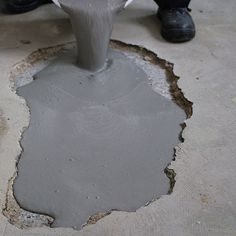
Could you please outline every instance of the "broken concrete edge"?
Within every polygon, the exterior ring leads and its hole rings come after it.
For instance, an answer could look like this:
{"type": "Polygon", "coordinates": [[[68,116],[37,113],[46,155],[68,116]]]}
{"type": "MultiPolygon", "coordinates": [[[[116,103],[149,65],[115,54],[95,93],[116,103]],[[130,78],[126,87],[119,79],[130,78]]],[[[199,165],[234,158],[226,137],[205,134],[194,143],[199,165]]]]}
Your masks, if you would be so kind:
{"type": "MultiPolygon", "coordinates": [[[[20,207],[14,196],[13,185],[14,181],[18,174],[18,165],[21,155],[21,154],[16,158],[15,171],[12,177],[8,182],[6,197],[5,203],[2,210],[3,215],[7,218],[10,223],[21,229],[32,227],[50,226],[54,220],[52,217],[45,215],[37,213],[30,212],[20,207]]],[[[18,63],[13,65],[12,69],[10,73],[10,87],[12,92],[16,93],[16,89],[15,82],[16,77],[31,69],[38,61],[42,60],[46,60],[57,55],[61,50],[65,48],[65,45],[58,45],[56,46],[37,50],[32,53],[25,59],[18,63]]],[[[21,153],[23,149],[20,143],[20,141],[25,130],[28,128],[29,122],[27,126],[22,128],[21,135],[19,139],[19,144],[21,148],[21,153]]],[[[19,97],[24,100],[25,104],[28,109],[28,117],[30,117],[30,111],[24,98],[19,97]]]]}
{"type": "MultiPolygon", "coordinates": [[[[110,45],[113,49],[118,49],[122,51],[130,52],[138,54],[144,60],[158,66],[166,71],[167,82],[168,82],[172,99],[177,105],[185,111],[186,115],[186,119],[188,119],[193,115],[192,107],[193,103],[187,99],[182,91],[178,86],[179,77],[174,74],[174,64],[158,57],[158,55],[151,51],[143,47],[129,44],[116,40],[111,40],[110,45]]],[[[14,197],[13,186],[14,181],[18,174],[18,164],[21,157],[21,154],[16,159],[15,171],[12,177],[8,182],[5,204],[2,211],[3,215],[7,218],[10,223],[21,229],[25,229],[33,227],[42,227],[44,226],[51,227],[54,220],[53,216],[49,216],[42,213],[36,213],[28,211],[20,206],[14,197]]],[[[74,45],[74,41],[69,43],[39,49],[33,52],[25,59],[14,65],[10,73],[10,80],[12,92],[16,93],[15,81],[18,75],[22,74],[34,67],[37,62],[43,60],[47,60],[50,58],[55,58],[58,54],[74,45]]],[[[113,209],[106,212],[99,212],[89,217],[87,221],[83,226],[84,227],[91,224],[96,224],[101,219],[113,212],[119,210],[113,209]]],[[[176,179],[175,181],[176,174],[174,170],[169,168],[171,164],[170,162],[164,171],[169,180],[170,185],[168,194],[172,194],[176,179]]],[[[180,142],[184,142],[184,138],[182,136],[183,131],[186,126],[185,122],[180,125],[182,129],[179,135],[180,142]]],[[[24,132],[29,126],[22,128],[21,136],[19,139],[19,145],[24,132]]],[[[174,151],[172,162],[176,160],[176,147],[173,147],[174,151]]],[[[149,205],[159,199],[153,199],[146,203],[144,207],[149,205]]],[[[27,106],[25,99],[21,97],[27,106]]],[[[29,116],[30,116],[30,111],[28,107],[29,116]]],[[[21,145],[21,152],[23,149],[21,145]]]]}
{"type": "Polygon", "coordinates": [[[2,211],[3,215],[8,218],[9,222],[10,223],[21,229],[32,227],[50,226],[52,223],[54,219],[53,218],[49,216],[31,212],[22,209],[16,200],[14,196],[13,189],[12,187],[15,179],[17,175],[17,172],[15,172],[13,177],[9,180],[8,184],[6,200],[4,209],[2,211]]]}
{"type": "MultiPolygon", "coordinates": [[[[167,82],[169,83],[170,89],[170,93],[172,97],[172,101],[174,102],[185,111],[186,115],[187,120],[188,119],[192,116],[193,112],[193,111],[192,107],[193,103],[187,99],[181,89],[178,85],[178,80],[181,78],[174,74],[174,64],[165,60],[166,59],[159,58],[157,54],[143,47],[137,46],[138,45],[127,44],[117,40],[112,40],[110,44],[112,48],[118,49],[129,52],[133,52],[138,54],[146,61],[158,66],[166,71],[167,82]]],[[[183,128],[182,123],[181,126],[183,128]]]]}
{"type": "MultiPolygon", "coordinates": [[[[185,111],[186,119],[189,119],[193,114],[193,102],[189,101],[185,96],[182,90],[178,85],[179,76],[175,75],[174,70],[174,64],[164,59],[160,58],[157,54],[152,51],[140,46],[125,43],[121,41],[115,40],[111,40],[111,46],[118,49],[125,50],[137,53],[145,60],[153,64],[158,66],[166,71],[166,75],[167,81],[169,85],[170,90],[169,90],[172,97],[172,101],[185,111]]],[[[176,174],[174,170],[170,168],[171,163],[169,163],[165,169],[164,172],[169,179],[170,187],[168,191],[168,195],[172,193],[176,180],[175,181],[176,174]]],[[[184,141],[183,132],[186,127],[186,123],[184,122],[180,124],[181,128],[181,131],[179,135],[179,139],[182,144],[184,141]]],[[[172,161],[176,161],[176,147],[174,147],[174,152],[172,161]]],[[[153,199],[144,206],[146,206],[159,199],[153,199]]]]}

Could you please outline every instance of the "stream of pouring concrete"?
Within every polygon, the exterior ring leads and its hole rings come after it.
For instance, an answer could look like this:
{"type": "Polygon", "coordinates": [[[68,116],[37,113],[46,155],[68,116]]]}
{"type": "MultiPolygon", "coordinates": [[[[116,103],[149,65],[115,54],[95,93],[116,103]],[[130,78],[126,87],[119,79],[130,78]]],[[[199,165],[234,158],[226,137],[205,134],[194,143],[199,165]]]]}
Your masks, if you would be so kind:
{"type": "Polygon", "coordinates": [[[118,12],[124,8],[126,0],[59,0],[60,4],[62,8],[70,17],[74,33],[76,38],[77,44],[77,62],[79,67],[92,71],[96,71],[103,68],[105,64],[107,57],[107,52],[112,30],[114,17],[118,12]]]}

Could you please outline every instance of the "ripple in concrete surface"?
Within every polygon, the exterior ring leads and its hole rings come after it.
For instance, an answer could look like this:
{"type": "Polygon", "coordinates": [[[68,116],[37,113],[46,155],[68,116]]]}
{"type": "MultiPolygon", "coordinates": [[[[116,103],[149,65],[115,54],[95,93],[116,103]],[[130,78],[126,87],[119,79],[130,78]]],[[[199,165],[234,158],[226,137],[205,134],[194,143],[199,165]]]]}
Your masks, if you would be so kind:
{"type": "MultiPolygon", "coordinates": [[[[169,187],[169,180],[163,171],[173,158],[173,147],[179,143],[178,136],[181,131],[180,123],[184,121],[186,114],[172,100],[153,90],[148,79],[149,75],[137,64],[137,57],[130,57],[116,50],[110,50],[109,55],[108,69],[95,75],[80,70],[73,64],[75,56],[72,51],[66,51],[48,66],[34,76],[36,80],[17,89],[17,93],[25,99],[30,109],[30,124],[24,133],[21,142],[23,150],[18,166],[18,175],[14,183],[14,195],[21,207],[27,210],[52,216],[55,220],[52,226],[57,227],[74,227],[79,228],[86,223],[89,217],[97,213],[105,213],[111,210],[134,211],[154,199],[168,193],[169,187]]],[[[146,67],[150,68],[150,64],[146,63],[146,67]]]]}

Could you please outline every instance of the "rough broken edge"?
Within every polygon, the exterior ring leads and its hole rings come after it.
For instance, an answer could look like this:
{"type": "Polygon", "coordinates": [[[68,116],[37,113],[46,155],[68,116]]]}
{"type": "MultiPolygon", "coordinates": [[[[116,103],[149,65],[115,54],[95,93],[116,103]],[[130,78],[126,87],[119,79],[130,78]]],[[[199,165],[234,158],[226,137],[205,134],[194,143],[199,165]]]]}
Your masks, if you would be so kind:
{"type": "MultiPolygon", "coordinates": [[[[13,192],[13,183],[18,173],[18,165],[21,155],[16,158],[15,171],[12,177],[8,182],[6,197],[5,203],[4,207],[2,211],[3,215],[7,217],[10,223],[21,229],[25,228],[34,227],[49,226],[53,223],[53,218],[49,216],[35,213],[26,211],[20,207],[15,198],[13,192]]],[[[15,82],[15,78],[22,73],[31,69],[37,61],[42,60],[46,60],[51,57],[55,56],[64,48],[62,44],[57,46],[43,49],[40,49],[30,54],[27,58],[20,62],[14,65],[10,73],[10,80],[11,88],[14,93],[16,92],[15,82]]],[[[23,127],[23,130],[19,142],[21,141],[22,135],[27,127],[23,127]]],[[[28,111],[30,114],[29,108],[28,111]]]]}
{"type": "MultiPolygon", "coordinates": [[[[192,107],[193,103],[188,100],[184,95],[182,91],[178,86],[179,77],[174,74],[174,64],[160,58],[153,52],[145,48],[135,45],[127,44],[113,39],[110,44],[111,47],[123,51],[136,53],[144,60],[158,66],[166,71],[166,77],[169,84],[170,92],[173,101],[186,112],[186,119],[188,119],[193,115],[192,107]]],[[[53,218],[47,215],[30,212],[22,209],[14,197],[13,188],[14,179],[15,179],[18,173],[18,165],[21,155],[19,155],[16,162],[15,171],[12,178],[8,181],[8,185],[5,203],[4,207],[2,211],[4,216],[8,218],[9,222],[19,228],[24,229],[32,227],[39,227],[46,226],[50,227],[54,220],[53,218]]],[[[48,59],[56,56],[66,48],[71,46],[74,43],[69,43],[61,45],[40,49],[30,54],[27,58],[13,66],[10,75],[11,88],[13,92],[16,92],[15,79],[18,75],[30,69],[39,61],[48,59]]],[[[111,210],[104,213],[100,212],[90,216],[86,223],[83,227],[90,224],[94,224],[111,213],[117,210],[111,210]]],[[[169,180],[170,184],[168,194],[172,193],[175,183],[175,178],[176,174],[174,170],[169,168],[170,162],[164,171],[169,180]]],[[[180,142],[185,142],[181,134],[186,126],[185,122],[181,124],[182,130],[179,136],[180,142]]],[[[176,153],[176,148],[174,147],[173,161],[175,161],[176,153]]],[[[153,199],[144,206],[146,206],[159,199],[153,199]]],[[[24,127],[22,134],[23,134],[28,127],[24,127]]],[[[19,140],[20,143],[22,135],[19,140]]]]}

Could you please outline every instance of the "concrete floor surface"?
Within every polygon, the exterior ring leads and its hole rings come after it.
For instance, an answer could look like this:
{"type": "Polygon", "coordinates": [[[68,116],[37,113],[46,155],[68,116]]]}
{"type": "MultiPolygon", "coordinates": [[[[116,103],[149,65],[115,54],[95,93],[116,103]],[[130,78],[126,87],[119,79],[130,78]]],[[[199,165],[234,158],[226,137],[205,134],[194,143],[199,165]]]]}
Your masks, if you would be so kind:
{"type": "MultiPolygon", "coordinates": [[[[46,227],[21,230],[10,224],[4,216],[0,214],[0,235],[7,236],[32,236],[71,235],[126,236],[130,235],[141,236],[206,236],[236,236],[236,187],[235,183],[236,175],[236,147],[235,143],[236,135],[236,82],[235,78],[236,70],[236,46],[235,42],[236,34],[236,4],[234,0],[222,1],[218,0],[205,2],[198,0],[192,2],[191,6],[197,27],[197,35],[193,41],[183,44],[169,44],[162,39],[159,33],[159,25],[155,16],[156,6],[152,1],[136,0],[118,18],[114,27],[113,38],[131,44],[142,46],[156,53],[159,57],[174,63],[174,73],[180,77],[178,84],[188,99],[193,102],[193,115],[186,123],[187,127],[184,131],[183,135],[185,142],[176,146],[176,161],[172,162],[171,167],[176,173],[176,183],[172,194],[164,196],[146,207],[140,208],[136,213],[115,212],[99,221],[94,225],[90,225],[79,231],[61,228],[51,229],[46,227]]],[[[10,72],[16,63],[21,61],[38,48],[42,48],[74,41],[68,18],[52,5],[42,7],[33,12],[17,16],[7,16],[1,15],[0,26],[0,79],[1,83],[0,90],[0,202],[3,209],[5,203],[8,181],[15,171],[16,160],[21,151],[19,142],[23,128],[27,126],[29,121],[28,109],[24,100],[18,97],[11,89],[10,72]]]]}

